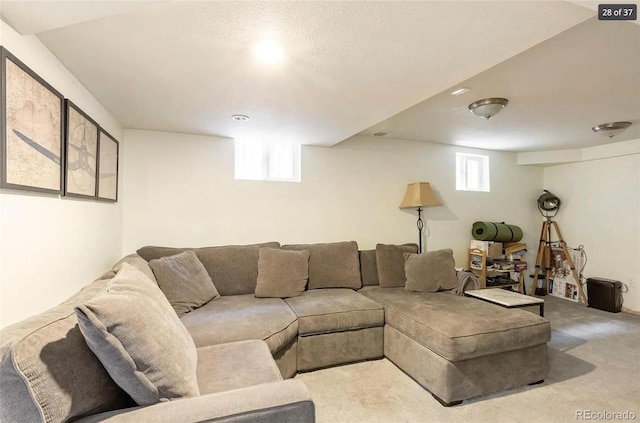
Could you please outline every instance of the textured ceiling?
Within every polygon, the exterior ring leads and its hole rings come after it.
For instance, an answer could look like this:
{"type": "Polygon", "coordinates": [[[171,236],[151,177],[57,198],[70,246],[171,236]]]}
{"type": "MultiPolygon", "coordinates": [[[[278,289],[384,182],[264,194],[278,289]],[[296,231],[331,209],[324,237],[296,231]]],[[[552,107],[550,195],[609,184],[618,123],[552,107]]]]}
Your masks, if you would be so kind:
{"type": "MultiPolygon", "coordinates": [[[[563,32],[595,16],[594,10],[571,2],[554,1],[426,2],[262,2],[152,1],[94,2],[60,1],[33,2],[28,0],[0,2],[3,19],[23,33],[35,33],[124,127],[242,138],[285,139],[306,144],[333,145],[353,135],[383,125],[394,136],[439,142],[460,143],[459,133],[468,139],[480,124],[496,125],[516,113],[531,98],[537,103],[526,111],[546,112],[541,91],[521,74],[546,72],[555,75],[552,80],[574,78],[560,63],[537,62],[530,57],[524,70],[517,63],[493,77],[490,73],[510,58],[518,59],[561,37],[563,32]],[[513,95],[507,109],[486,123],[466,112],[439,127],[432,125],[444,116],[452,116],[484,95],[513,95]],[[267,38],[279,41],[285,49],[285,60],[276,66],[257,63],[250,53],[254,43],[267,38]],[[460,97],[460,103],[445,102],[443,91],[462,83],[473,82],[472,92],[460,97]],[[249,122],[235,122],[230,118],[234,112],[251,116],[249,122]]],[[[482,142],[468,143],[478,147],[517,150],[538,148],[533,144],[513,142],[490,145],[486,132],[482,142]]],[[[561,93],[568,108],[560,115],[570,116],[572,90],[586,90],[578,85],[561,93]]],[[[563,142],[579,143],[581,136],[564,131],[563,142]]],[[[604,77],[612,80],[619,75],[598,74],[586,91],[604,77]]],[[[512,139],[517,142],[518,120],[509,127],[512,139]]],[[[539,61],[564,55],[538,53],[539,61]]],[[[544,127],[548,133],[563,132],[551,127],[544,127]]],[[[572,50],[577,46],[565,43],[562,48],[572,50]]],[[[580,95],[578,101],[597,100],[580,95]]],[[[553,119],[538,122],[556,125],[553,119]]],[[[496,132],[502,141],[509,136],[496,132]]],[[[539,147],[549,147],[538,139],[539,147]]],[[[574,36],[574,43],[585,43],[574,36]]]]}

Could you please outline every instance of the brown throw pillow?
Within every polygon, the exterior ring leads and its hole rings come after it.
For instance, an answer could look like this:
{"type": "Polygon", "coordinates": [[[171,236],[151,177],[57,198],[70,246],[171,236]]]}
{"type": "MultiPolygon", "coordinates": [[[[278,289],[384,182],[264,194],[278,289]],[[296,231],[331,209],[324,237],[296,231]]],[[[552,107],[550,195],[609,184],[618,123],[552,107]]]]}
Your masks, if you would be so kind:
{"type": "Polygon", "coordinates": [[[405,289],[409,291],[426,292],[435,292],[439,290],[446,290],[456,288],[458,284],[455,268],[455,263],[452,249],[445,249],[418,254],[404,253],[405,261],[406,284],[405,289]]]}
{"type": "Polygon", "coordinates": [[[193,251],[186,251],[175,255],[150,260],[149,264],[154,274],[160,288],[179,317],[195,309],[220,296],[214,284],[205,268],[193,251]]]}
{"type": "Polygon", "coordinates": [[[260,248],[259,253],[257,284],[255,292],[255,297],[266,298],[285,298],[299,296],[304,292],[308,277],[308,265],[310,253],[308,250],[298,251],[277,249],[273,248],[260,248]]]}
{"type": "Polygon", "coordinates": [[[405,276],[405,264],[404,253],[417,253],[419,247],[415,244],[394,245],[376,244],[376,258],[379,283],[380,287],[401,287],[405,286],[406,277],[405,276]]]}

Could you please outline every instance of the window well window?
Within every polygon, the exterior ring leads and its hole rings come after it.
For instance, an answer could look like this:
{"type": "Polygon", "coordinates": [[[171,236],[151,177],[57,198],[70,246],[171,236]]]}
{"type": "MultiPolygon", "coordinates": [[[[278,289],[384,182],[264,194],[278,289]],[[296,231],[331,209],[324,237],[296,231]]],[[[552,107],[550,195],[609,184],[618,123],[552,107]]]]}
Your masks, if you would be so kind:
{"type": "Polygon", "coordinates": [[[235,179],[254,180],[285,181],[300,182],[300,145],[287,142],[269,142],[258,140],[235,140],[235,179]]]}
{"type": "Polygon", "coordinates": [[[490,187],[489,157],[484,155],[469,154],[461,153],[456,153],[456,190],[469,191],[475,191],[490,192],[490,187]]]}

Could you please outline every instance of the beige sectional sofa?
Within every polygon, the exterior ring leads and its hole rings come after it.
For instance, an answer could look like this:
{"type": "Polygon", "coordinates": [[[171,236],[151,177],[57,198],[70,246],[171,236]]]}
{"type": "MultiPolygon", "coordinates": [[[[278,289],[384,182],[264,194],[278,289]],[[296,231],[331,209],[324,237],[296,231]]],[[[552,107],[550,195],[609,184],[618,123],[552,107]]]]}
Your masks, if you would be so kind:
{"type": "Polygon", "coordinates": [[[402,287],[380,287],[378,275],[386,278],[403,272],[397,261],[403,252],[416,250],[413,246],[381,246],[382,256],[373,250],[359,252],[355,241],[329,244],[285,245],[270,243],[241,246],[190,248],[144,247],[117,263],[113,269],[58,307],[0,331],[0,420],[60,422],[137,421],[315,422],[314,404],[303,383],[293,378],[296,373],[352,362],[387,357],[447,406],[465,399],[545,379],[547,371],[547,343],[550,338],[549,320],[523,310],[510,310],[458,295],[463,287],[443,292],[410,292],[402,287]],[[144,273],[148,279],[158,284],[148,262],[188,251],[194,251],[221,295],[181,316],[179,321],[189,333],[197,351],[197,396],[139,406],[117,385],[84,341],[74,309],[100,294],[126,263],[144,273]],[[308,272],[299,295],[282,298],[258,298],[255,293],[262,282],[259,266],[261,250],[278,249],[308,253],[308,272]]]}

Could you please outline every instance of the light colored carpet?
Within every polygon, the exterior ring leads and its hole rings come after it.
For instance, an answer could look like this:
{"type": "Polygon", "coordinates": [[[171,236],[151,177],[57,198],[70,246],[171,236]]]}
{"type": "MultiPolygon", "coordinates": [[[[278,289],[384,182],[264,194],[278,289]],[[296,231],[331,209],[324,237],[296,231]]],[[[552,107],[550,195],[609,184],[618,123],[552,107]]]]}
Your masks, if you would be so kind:
{"type": "Polygon", "coordinates": [[[460,406],[444,408],[424,389],[386,359],[341,366],[297,375],[308,387],[316,405],[317,423],[358,422],[384,423],[399,422],[564,422],[581,421],[575,417],[578,410],[589,410],[593,412],[635,412],[635,421],[640,421],[640,316],[621,313],[610,313],[590,308],[565,300],[546,296],[545,314],[552,324],[552,340],[549,345],[550,361],[550,372],[544,384],[517,388],[465,401],[460,406]]]}

